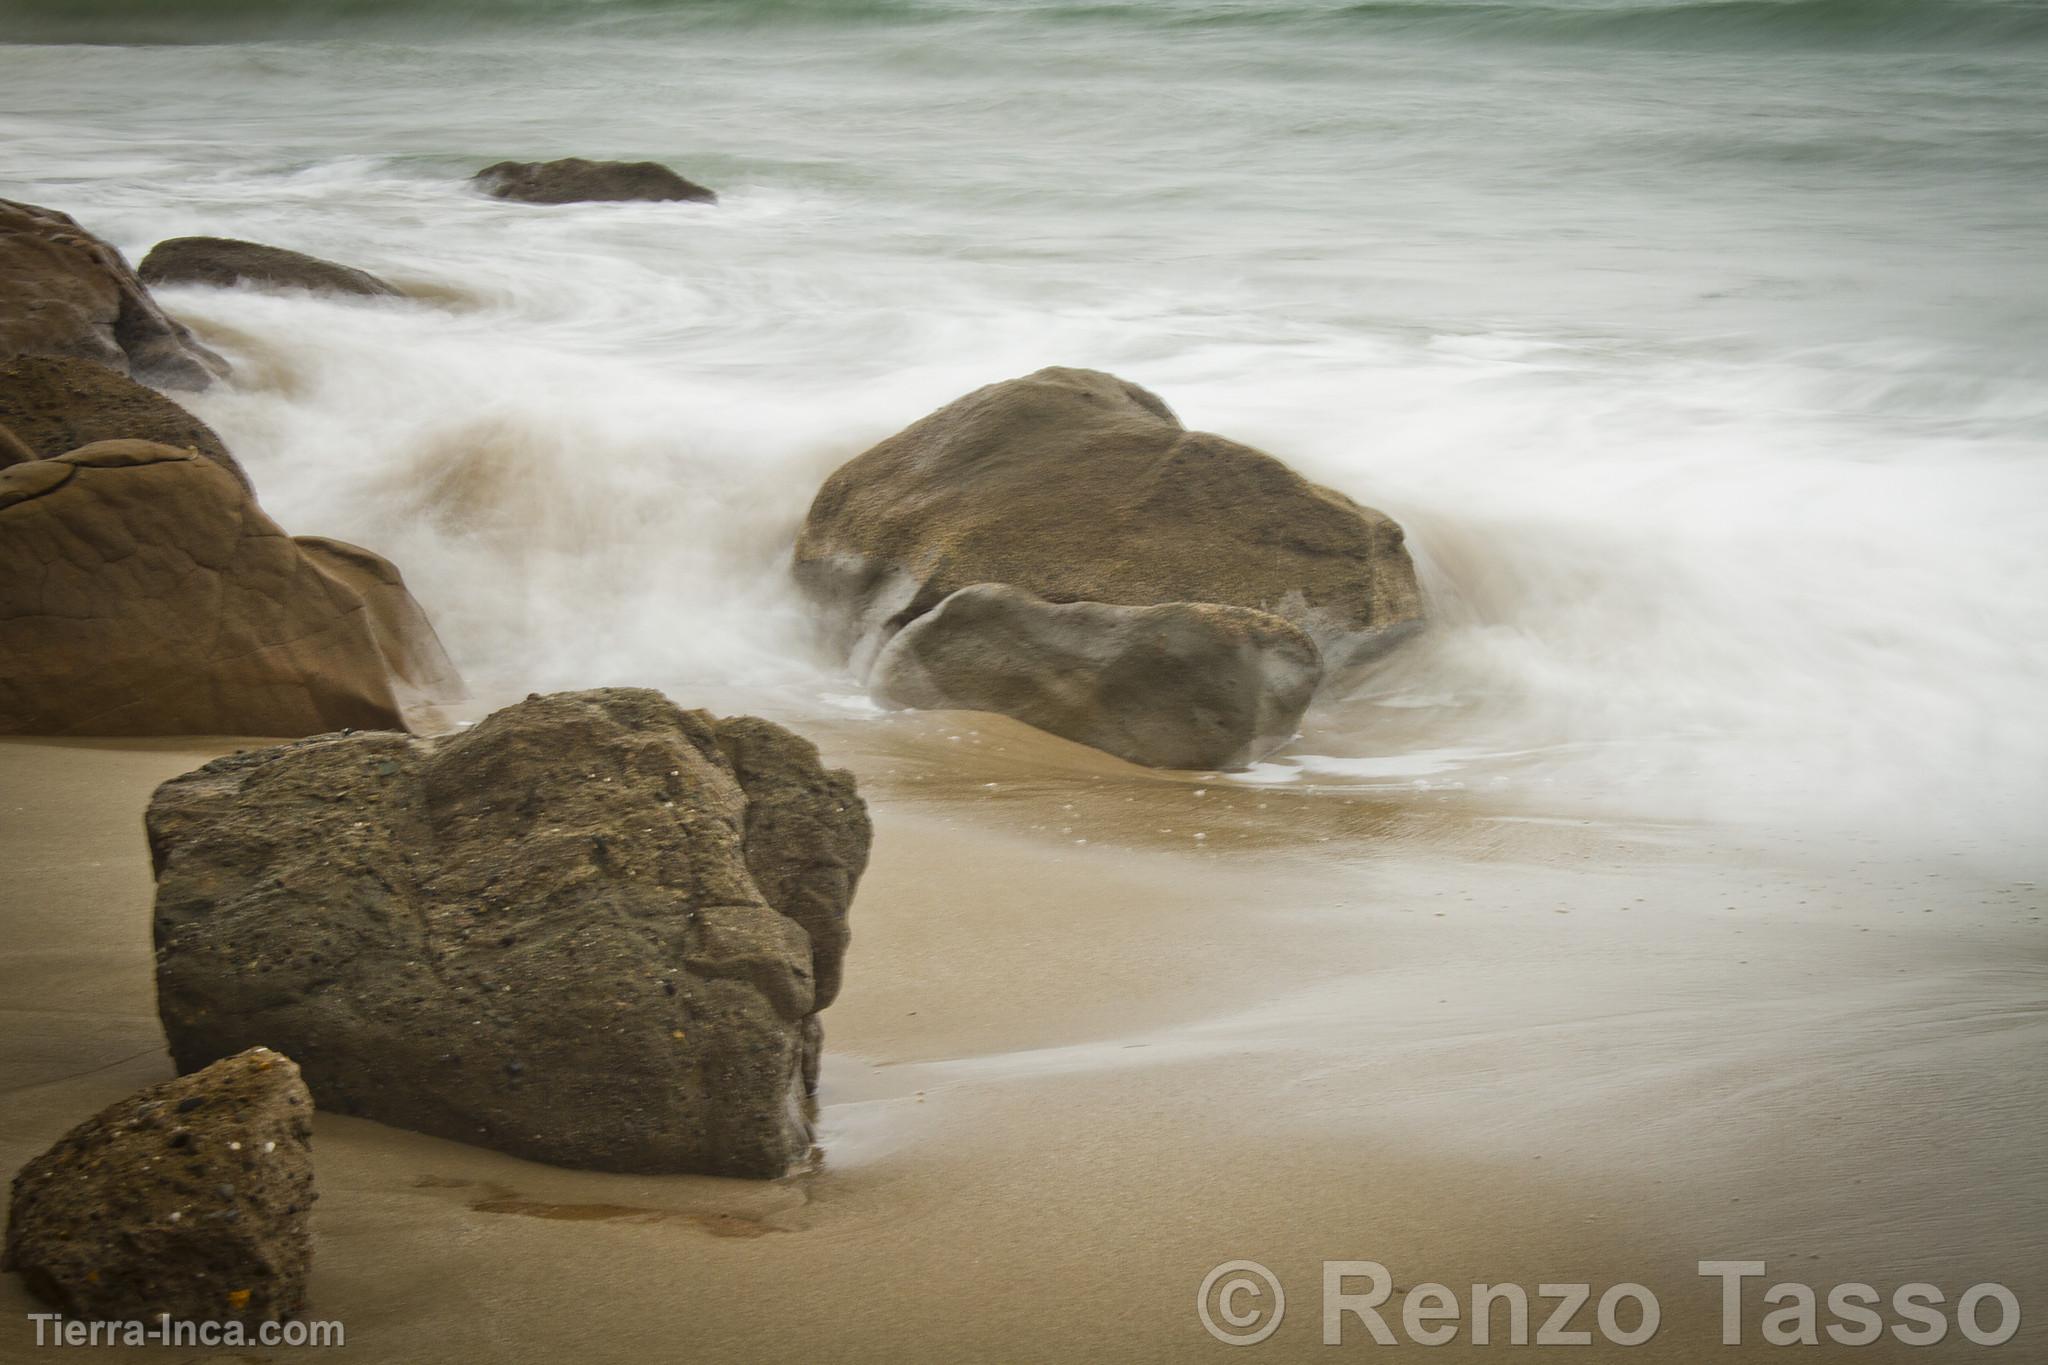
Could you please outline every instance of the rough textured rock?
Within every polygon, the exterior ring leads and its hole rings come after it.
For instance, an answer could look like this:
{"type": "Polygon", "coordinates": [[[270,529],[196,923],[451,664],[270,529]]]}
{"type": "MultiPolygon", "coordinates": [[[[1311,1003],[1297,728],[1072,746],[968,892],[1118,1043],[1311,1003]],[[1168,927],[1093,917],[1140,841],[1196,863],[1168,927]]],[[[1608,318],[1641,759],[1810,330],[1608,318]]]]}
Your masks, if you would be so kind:
{"type": "Polygon", "coordinates": [[[260,1046],[119,1101],[72,1130],[14,1178],[4,1262],[35,1294],[69,1315],[94,1320],[264,1321],[292,1318],[303,1310],[312,1249],[308,1223],[315,1192],[310,1150],[312,1102],[292,1060],[260,1046]]]}
{"type": "Polygon", "coordinates": [[[557,204],[594,201],[667,201],[716,202],[716,193],[655,162],[588,161],[577,157],[543,162],[499,162],[479,172],[473,178],[486,193],[498,198],[538,204],[557,204]]]}
{"type": "Polygon", "coordinates": [[[138,439],[195,451],[230,472],[245,489],[252,487],[244,471],[212,429],[170,399],[92,360],[58,356],[17,356],[0,363],[0,422],[11,428],[29,454],[11,459],[0,450],[0,466],[24,458],[50,458],[102,440],[138,439]]]}
{"type": "Polygon", "coordinates": [[[1175,602],[1211,602],[1266,611],[1293,621],[1315,639],[1328,669],[1339,670],[1373,655],[1420,622],[1422,603],[1398,524],[1334,491],[1308,482],[1271,456],[1213,435],[1186,430],[1156,395],[1105,373],[1055,368],[972,392],[855,458],[828,478],[813,503],[796,545],[795,569],[800,582],[827,607],[862,675],[890,634],[965,586],[1006,583],[1051,601],[1143,606],[1175,602]]]}
{"type": "Polygon", "coordinates": [[[283,288],[374,297],[398,296],[401,292],[370,273],[291,250],[248,241],[211,237],[181,237],[160,242],[148,252],[138,267],[139,276],[147,285],[186,284],[229,287],[241,284],[270,288],[283,288]]]}
{"type": "Polygon", "coordinates": [[[327,736],[221,759],[159,788],[147,822],[158,878],[155,927],[159,1005],[175,1059],[190,1068],[264,1038],[297,1057],[320,1106],[556,1164],[624,1171],[779,1177],[809,1151],[805,1076],[816,1074],[817,1013],[837,989],[849,902],[866,861],[870,826],[850,775],[822,769],[812,745],[766,722],[686,712],[651,690],[615,689],[531,697],[452,737],[424,741],[390,733],[327,736]]]}
{"type": "Polygon", "coordinates": [[[140,441],[110,441],[0,470],[0,732],[92,735],[235,734],[302,735],[345,727],[380,728],[406,724],[417,664],[386,653],[378,622],[396,614],[388,602],[374,610],[326,551],[311,552],[288,537],[222,468],[189,452],[140,441]]]}
{"type": "Polygon", "coordinates": [[[0,467],[20,463],[39,458],[38,454],[23,442],[11,429],[4,425],[0,425],[0,467]]]}
{"type": "Polygon", "coordinates": [[[116,249],[90,234],[63,212],[0,199],[0,355],[49,354],[86,358],[158,387],[201,389],[229,371],[225,361],[196,341],[187,329],[162,311],[116,249]]]}
{"type": "Polygon", "coordinates": [[[1182,602],[1149,607],[1113,606],[1090,602],[1053,604],[1010,586],[983,584],[959,590],[897,633],[876,660],[869,684],[875,696],[887,704],[922,709],[968,709],[1001,713],[1140,764],[1166,768],[1227,769],[1245,767],[1292,737],[1323,673],[1318,649],[1302,630],[1277,616],[1247,608],[1182,602]]]}

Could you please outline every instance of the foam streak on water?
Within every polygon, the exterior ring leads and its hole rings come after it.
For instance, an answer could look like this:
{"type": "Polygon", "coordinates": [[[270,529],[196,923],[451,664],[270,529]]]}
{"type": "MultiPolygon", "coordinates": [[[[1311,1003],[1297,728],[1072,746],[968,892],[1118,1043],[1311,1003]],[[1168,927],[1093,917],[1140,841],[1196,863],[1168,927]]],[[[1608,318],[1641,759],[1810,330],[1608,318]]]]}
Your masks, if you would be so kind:
{"type": "Polygon", "coordinates": [[[163,299],[238,363],[238,383],[200,399],[289,529],[359,539],[400,561],[467,670],[489,688],[648,682],[691,702],[845,716],[846,679],[816,651],[781,564],[811,491],[838,461],[969,387],[1052,363],[1105,367],[1157,389],[1190,421],[1255,443],[1405,520],[1439,624],[1350,699],[1321,706],[1289,763],[1311,780],[1507,788],[1544,804],[1871,828],[1966,847],[2024,850],[2044,810],[2048,471],[2048,89],[2039,3],[1245,4],[519,4],[182,7],[41,2],[0,9],[0,53],[0,193],[66,208],[132,252],[184,232],[248,236],[371,268],[423,296],[400,304],[168,289],[163,299]],[[664,158],[725,194],[722,206],[513,207],[468,193],[463,177],[489,160],[568,154],[664,158]]]}

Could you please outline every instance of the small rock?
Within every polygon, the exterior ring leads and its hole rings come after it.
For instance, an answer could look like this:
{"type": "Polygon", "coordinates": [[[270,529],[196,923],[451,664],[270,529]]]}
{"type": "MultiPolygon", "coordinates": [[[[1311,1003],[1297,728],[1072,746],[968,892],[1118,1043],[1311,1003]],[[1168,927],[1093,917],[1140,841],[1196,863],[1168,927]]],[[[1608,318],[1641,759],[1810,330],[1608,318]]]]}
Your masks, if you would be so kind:
{"type": "Polygon", "coordinates": [[[118,1102],[72,1130],[15,1176],[2,1270],[19,1272],[27,1289],[67,1314],[94,1320],[153,1320],[161,1313],[180,1320],[279,1320],[302,1312],[312,1249],[307,1211],[314,1200],[310,1108],[297,1065],[282,1054],[258,1046],[118,1102]],[[155,1113],[168,1104],[194,1126],[174,1133],[214,1150],[257,1141],[285,1158],[238,1166],[236,1187],[221,1183],[214,1191],[224,1199],[240,1196],[236,1210],[187,1218],[187,1197],[156,1163],[155,1113]]]}

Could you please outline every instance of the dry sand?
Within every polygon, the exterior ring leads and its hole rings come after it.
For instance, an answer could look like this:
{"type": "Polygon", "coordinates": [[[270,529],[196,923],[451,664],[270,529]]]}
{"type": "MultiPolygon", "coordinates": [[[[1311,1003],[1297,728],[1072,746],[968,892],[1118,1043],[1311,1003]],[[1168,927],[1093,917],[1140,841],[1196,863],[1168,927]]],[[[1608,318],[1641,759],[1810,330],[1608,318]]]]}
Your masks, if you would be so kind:
{"type": "MultiPolygon", "coordinates": [[[[1820,1346],[1795,1359],[2048,1360],[2048,1174],[2042,897],[2034,887],[1864,847],[1759,846],[1714,830],[1534,820],[1473,807],[1232,785],[1140,771],[986,717],[970,743],[951,740],[944,721],[826,729],[827,756],[860,773],[879,831],[841,1001],[828,1013],[820,1169],[771,1184],[570,1173],[334,1115],[319,1118],[314,1316],[345,1323],[347,1350],[295,1354],[391,1362],[1276,1360],[1384,1353],[1352,1321],[1340,1351],[1321,1345],[1321,1260],[1382,1261],[1399,1285],[1640,1281],[1659,1295],[1665,1322],[1648,1346],[1553,1348],[1539,1359],[1685,1361],[1785,1354],[1758,1343],[1758,1287],[1744,1312],[1747,1350],[1718,1346],[1718,1287],[1695,1273],[1699,1259],[1764,1259],[1772,1281],[2010,1285],[2031,1319],[2003,1349],[1820,1346]],[[1288,1312],[1271,1339],[1237,1354],[1204,1333],[1194,1303],[1206,1271],[1235,1257],[1263,1262],[1288,1288],[1288,1312]]],[[[153,1011],[143,809],[153,785],[232,743],[0,743],[0,1165],[14,1169],[91,1111],[171,1073],[153,1011]]],[[[43,1358],[22,1315],[38,1308],[10,1276],[0,1283],[0,1360],[43,1358]]],[[[1493,1360],[1462,1331],[1451,1347],[1395,1347],[1396,1358],[1493,1360]]],[[[190,1360],[199,1351],[71,1351],[67,1357],[190,1360]]]]}

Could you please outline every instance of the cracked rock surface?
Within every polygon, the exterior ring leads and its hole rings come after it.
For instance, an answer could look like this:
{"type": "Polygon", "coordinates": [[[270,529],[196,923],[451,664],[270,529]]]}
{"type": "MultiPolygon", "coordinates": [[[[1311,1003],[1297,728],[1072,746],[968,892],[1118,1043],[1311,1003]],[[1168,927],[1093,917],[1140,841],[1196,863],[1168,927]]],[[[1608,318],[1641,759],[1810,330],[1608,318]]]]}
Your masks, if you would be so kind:
{"type": "Polygon", "coordinates": [[[805,1159],[811,1143],[806,1080],[816,1075],[819,1013],[838,993],[848,908],[868,855],[869,820],[849,774],[824,769],[810,743],[767,721],[683,710],[653,690],[607,689],[529,697],[455,736],[428,740],[387,733],[325,736],[221,759],[162,785],[147,812],[158,879],[155,919],[159,1011],[180,1068],[196,1067],[262,1039],[293,1054],[320,1106],[560,1165],[635,1172],[696,1172],[772,1179],[805,1159]]]}
{"type": "Polygon", "coordinates": [[[267,517],[226,469],[192,452],[143,441],[118,440],[0,468],[0,733],[99,735],[239,734],[301,735],[345,728],[394,728],[426,714],[453,677],[439,643],[387,562],[336,542],[299,544],[267,517]]]}
{"type": "Polygon", "coordinates": [[[75,357],[22,355],[0,362],[0,426],[7,427],[24,448],[12,454],[0,450],[0,466],[31,458],[51,458],[102,440],[144,440],[196,452],[227,470],[246,489],[253,489],[248,476],[213,430],[169,398],[101,364],[75,357]]]}

